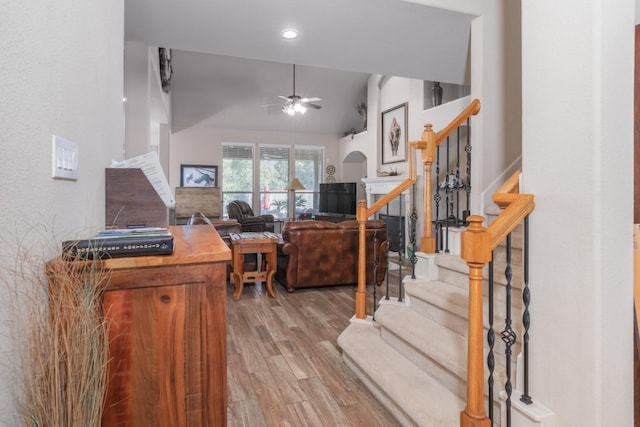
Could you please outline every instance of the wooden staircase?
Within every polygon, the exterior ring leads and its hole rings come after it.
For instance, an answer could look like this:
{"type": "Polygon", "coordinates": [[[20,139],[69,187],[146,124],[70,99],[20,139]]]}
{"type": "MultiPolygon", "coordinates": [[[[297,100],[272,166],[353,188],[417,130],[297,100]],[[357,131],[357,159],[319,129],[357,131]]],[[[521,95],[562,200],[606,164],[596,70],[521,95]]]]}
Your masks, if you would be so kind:
{"type": "MultiPolygon", "coordinates": [[[[375,321],[354,319],[338,339],[345,362],[374,394],[396,417],[404,425],[427,426],[455,426],[460,424],[460,413],[465,407],[467,368],[467,351],[469,269],[466,262],[456,254],[435,255],[436,280],[404,278],[406,299],[401,303],[383,301],[375,314],[375,321]]],[[[499,337],[505,323],[504,289],[505,251],[503,245],[494,250],[495,275],[494,280],[494,327],[496,338],[494,352],[497,366],[494,378],[497,391],[504,383],[504,345],[499,337]]],[[[521,337],[522,275],[522,232],[518,230],[512,233],[512,303],[513,328],[521,337]]],[[[483,303],[485,338],[489,327],[486,278],[488,270],[484,268],[485,281],[483,303]]],[[[495,397],[494,426],[500,426],[499,405],[495,397]]],[[[497,207],[486,215],[489,222],[500,211],[497,207]]],[[[520,342],[513,347],[514,354],[519,353],[520,342]]],[[[512,370],[514,379],[516,370],[513,363],[512,370]]],[[[490,376],[485,367],[485,379],[490,376]]],[[[485,356],[488,350],[485,342],[485,356]]]]}

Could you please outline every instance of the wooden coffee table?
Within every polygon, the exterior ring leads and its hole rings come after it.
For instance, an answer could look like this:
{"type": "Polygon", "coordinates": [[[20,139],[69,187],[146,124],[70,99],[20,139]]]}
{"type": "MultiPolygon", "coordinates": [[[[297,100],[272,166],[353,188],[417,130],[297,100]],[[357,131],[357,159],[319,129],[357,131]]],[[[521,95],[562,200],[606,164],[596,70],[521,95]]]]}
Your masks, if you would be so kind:
{"type": "Polygon", "coordinates": [[[278,237],[276,234],[268,232],[246,232],[242,233],[230,233],[229,235],[232,245],[232,280],[235,284],[235,291],[232,298],[237,301],[241,298],[243,287],[245,282],[266,282],[267,293],[271,297],[276,297],[272,281],[277,269],[277,247],[278,237]],[[260,267],[262,263],[258,263],[256,271],[244,272],[244,254],[261,254],[265,257],[266,265],[265,269],[260,267]]]}

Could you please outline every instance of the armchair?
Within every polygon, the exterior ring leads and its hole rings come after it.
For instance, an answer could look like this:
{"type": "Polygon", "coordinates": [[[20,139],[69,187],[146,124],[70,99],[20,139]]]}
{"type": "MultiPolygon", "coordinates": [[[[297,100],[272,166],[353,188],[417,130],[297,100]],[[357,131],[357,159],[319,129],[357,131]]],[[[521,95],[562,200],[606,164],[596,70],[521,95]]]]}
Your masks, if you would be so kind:
{"type": "Polygon", "coordinates": [[[227,206],[229,218],[235,219],[240,223],[243,232],[274,232],[274,216],[269,214],[255,216],[249,204],[240,200],[233,200],[227,206]]]}

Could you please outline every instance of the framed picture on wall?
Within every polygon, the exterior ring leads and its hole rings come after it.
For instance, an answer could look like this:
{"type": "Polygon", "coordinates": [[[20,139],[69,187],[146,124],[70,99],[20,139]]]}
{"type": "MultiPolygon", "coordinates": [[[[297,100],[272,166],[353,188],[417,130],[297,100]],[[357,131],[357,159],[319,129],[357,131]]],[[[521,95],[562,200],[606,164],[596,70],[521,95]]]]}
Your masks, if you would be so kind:
{"type": "Polygon", "coordinates": [[[407,116],[408,104],[404,103],[387,110],[381,113],[382,134],[381,142],[382,164],[387,164],[406,161],[407,131],[407,116]]]}
{"type": "Polygon", "coordinates": [[[218,175],[218,166],[212,165],[181,165],[181,170],[180,181],[182,187],[214,187],[218,186],[217,173],[218,175]]]}

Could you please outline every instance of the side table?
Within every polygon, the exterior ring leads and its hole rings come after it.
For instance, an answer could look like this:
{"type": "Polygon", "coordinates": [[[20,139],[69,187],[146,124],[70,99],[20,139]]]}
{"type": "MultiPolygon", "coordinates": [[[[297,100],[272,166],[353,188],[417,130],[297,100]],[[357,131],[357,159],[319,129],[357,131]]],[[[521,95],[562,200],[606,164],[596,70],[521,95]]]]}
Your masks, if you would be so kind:
{"type": "Polygon", "coordinates": [[[232,246],[232,279],[235,284],[235,291],[232,298],[236,301],[240,299],[243,291],[244,282],[266,282],[267,293],[272,298],[276,296],[272,281],[277,269],[277,245],[278,237],[276,234],[268,232],[246,232],[242,233],[229,233],[232,246]],[[265,255],[266,267],[262,268],[259,262],[256,271],[244,272],[244,255],[253,253],[265,255]]]}

